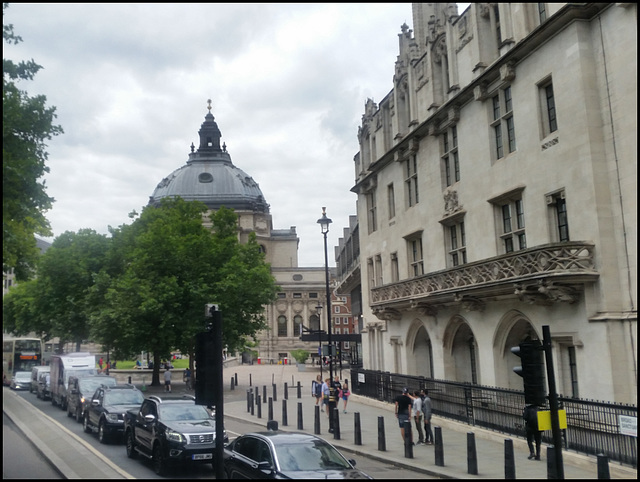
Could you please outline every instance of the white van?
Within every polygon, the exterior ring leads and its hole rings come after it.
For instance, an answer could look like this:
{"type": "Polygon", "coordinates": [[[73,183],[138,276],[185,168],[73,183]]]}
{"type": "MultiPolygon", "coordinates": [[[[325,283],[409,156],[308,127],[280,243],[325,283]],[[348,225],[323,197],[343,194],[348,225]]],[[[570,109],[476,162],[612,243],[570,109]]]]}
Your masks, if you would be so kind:
{"type": "Polygon", "coordinates": [[[93,375],[97,375],[96,361],[94,356],[87,352],[79,352],[67,354],[55,355],[51,357],[50,369],[51,389],[51,401],[53,405],[59,405],[63,410],[67,410],[67,393],[69,378],[71,376],[79,377],[93,375]]]}

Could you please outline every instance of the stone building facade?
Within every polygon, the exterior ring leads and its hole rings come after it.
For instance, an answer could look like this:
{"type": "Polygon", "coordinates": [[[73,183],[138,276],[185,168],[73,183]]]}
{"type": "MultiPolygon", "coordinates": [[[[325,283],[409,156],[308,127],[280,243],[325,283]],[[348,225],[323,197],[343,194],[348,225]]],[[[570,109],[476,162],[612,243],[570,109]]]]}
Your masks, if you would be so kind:
{"type": "Polygon", "coordinates": [[[413,29],[402,25],[392,90],[378,103],[367,99],[358,134],[360,149],[355,158],[359,252],[358,262],[338,262],[339,292],[361,293],[364,368],[522,390],[522,379],[511,370],[520,360],[509,350],[527,337],[543,340],[543,326],[550,326],[557,390],[561,395],[637,404],[637,8],[635,4],[476,3],[458,15],[456,4],[413,4],[413,29]]]}

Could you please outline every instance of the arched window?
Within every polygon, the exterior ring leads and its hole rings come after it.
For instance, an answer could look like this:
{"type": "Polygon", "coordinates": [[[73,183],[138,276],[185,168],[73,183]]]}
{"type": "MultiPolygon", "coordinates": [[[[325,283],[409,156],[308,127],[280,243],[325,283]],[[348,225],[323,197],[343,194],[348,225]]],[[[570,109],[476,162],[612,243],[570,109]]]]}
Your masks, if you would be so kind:
{"type": "Polygon", "coordinates": [[[309,326],[310,330],[314,331],[318,331],[320,328],[320,323],[319,316],[315,314],[314,314],[309,317],[309,326]]]}
{"type": "Polygon", "coordinates": [[[287,320],[285,316],[281,314],[278,318],[278,336],[281,337],[286,337],[287,335],[287,320]]]}
{"type": "Polygon", "coordinates": [[[293,335],[298,337],[301,335],[302,327],[302,317],[299,315],[295,315],[294,318],[294,323],[293,327],[294,331],[293,335]]]}

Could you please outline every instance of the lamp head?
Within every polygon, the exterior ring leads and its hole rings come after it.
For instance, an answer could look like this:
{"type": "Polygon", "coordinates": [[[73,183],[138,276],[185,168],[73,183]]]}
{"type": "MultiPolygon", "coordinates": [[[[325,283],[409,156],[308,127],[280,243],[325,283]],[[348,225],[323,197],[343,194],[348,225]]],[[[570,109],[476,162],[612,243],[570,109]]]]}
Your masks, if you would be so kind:
{"type": "Polygon", "coordinates": [[[326,207],[322,207],[322,218],[321,218],[316,222],[321,225],[321,234],[325,234],[329,232],[329,224],[331,224],[332,220],[326,216],[326,207]]]}

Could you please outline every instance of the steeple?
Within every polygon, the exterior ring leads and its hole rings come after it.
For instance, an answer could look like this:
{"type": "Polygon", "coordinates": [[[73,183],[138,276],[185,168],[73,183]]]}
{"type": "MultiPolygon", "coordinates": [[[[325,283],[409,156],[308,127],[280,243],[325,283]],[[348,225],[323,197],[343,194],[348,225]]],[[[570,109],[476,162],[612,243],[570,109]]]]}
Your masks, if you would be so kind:
{"type": "Polygon", "coordinates": [[[203,122],[199,131],[200,143],[198,150],[198,152],[203,152],[221,151],[220,143],[221,133],[215,121],[214,117],[211,113],[211,99],[208,99],[208,106],[207,108],[209,111],[205,117],[205,121],[203,122]]]}

